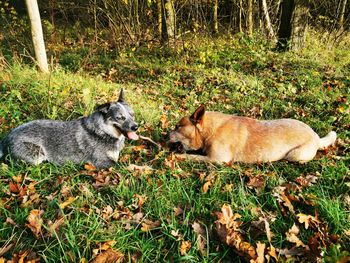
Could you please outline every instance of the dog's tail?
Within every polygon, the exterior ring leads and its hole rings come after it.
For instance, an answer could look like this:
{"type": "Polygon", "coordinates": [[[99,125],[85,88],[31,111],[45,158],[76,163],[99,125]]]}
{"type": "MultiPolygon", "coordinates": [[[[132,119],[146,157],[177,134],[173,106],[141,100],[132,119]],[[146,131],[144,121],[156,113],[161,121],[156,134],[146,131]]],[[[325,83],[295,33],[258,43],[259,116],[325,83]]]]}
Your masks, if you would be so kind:
{"type": "Polygon", "coordinates": [[[320,139],[319,149],[324,149],[329,146],[335,143],[337,136],[336,132],[332,131],[328,133],[325,137],[321,138],[320,139]]]}

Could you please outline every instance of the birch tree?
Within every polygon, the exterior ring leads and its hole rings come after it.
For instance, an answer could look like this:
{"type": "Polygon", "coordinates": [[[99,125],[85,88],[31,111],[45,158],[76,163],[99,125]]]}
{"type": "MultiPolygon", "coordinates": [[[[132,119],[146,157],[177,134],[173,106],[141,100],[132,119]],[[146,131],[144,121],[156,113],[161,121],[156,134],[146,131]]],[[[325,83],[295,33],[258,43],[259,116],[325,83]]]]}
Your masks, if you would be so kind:
{"type": "Polygon", "coordinates": [[[44,41],[42,28],[39,10],[37,0],[26,0],[26,4],[31,24],[31,28],[32,38],[35,54],[36,59],[39,69],[43,72],[48,73],[49,71],[47,60],[47,58],[44,41]]]}

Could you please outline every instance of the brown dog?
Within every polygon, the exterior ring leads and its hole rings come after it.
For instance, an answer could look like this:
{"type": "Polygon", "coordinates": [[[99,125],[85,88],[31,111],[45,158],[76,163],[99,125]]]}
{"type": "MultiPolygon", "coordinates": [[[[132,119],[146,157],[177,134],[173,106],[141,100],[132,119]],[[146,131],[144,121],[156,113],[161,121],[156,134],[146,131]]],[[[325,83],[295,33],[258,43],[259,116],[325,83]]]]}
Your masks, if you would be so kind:
{"type": "Polygon", "coordinates": [[[206,112],[203,104],[193,113],[191,117],[183,117],[176,126],[175,130],[170,133],[170,143],[180,142],[185,151],[194,150],[201,150],[206,154],[205,156],[190,154],[179,154],[178,156],[186,159],[219,162],[240,162],[251,163],[270,162],[285,159],[290,161],[305,162],[312,160],[316,154],[317,150],[329,146],[335,142],[337,134],[333,131],[329,132],[325,137],[321,138],[307,125],[300,121],[292,119],[282,119],[262,121],[250,118],[231,115],[215,112],[206,112]]]}

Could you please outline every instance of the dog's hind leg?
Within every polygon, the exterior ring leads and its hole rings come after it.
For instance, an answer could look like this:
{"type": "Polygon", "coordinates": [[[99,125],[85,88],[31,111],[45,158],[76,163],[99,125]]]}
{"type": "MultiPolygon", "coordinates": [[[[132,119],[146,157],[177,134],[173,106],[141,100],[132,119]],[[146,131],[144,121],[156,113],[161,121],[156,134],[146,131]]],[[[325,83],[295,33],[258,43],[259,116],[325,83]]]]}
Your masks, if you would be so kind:
{"type": "Polygon", "coordinates": [[[289,161],[291,161],[303,163],[307,162],[311,160],[315,157],[318,148],[316,143],[312,141],[312,142],[294,148],[288,152],[284,158],[285,159],[289,161]]]}
{"type": "Polygon", "coordinates": [[[18,142],[14,145],[13,146],[11,150],[11,154],[15,159],[19,159],[32,164],[36,165],[41,163],[46,160],[47,160],[47,157],[43,148],[43,147],[40,146],[34,143],[25,141],[21,141],[23,142],[18,142]]]}

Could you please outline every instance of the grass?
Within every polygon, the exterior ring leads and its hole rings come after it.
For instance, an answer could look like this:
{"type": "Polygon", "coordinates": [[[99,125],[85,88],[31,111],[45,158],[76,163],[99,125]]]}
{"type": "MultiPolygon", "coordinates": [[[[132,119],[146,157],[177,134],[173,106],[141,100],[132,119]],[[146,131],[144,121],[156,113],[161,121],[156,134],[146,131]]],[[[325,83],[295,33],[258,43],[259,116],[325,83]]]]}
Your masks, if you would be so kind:
{"type": "MultiPolygon", "coordinates": [[[[349,187],[349,135],[350,53],[348,47],[339,47],[323,53],[322,45],[314,48],[315,41],[311,36],[308,40],[309,46],[301,53],[274,53],[266,42],[240,36],[233,38],[188,40],[174,50],[140,47],[135,50],[125,50],[112,56],[90,55],[78,60],[77,56],[86,56],[87,50],[71,53],[64,49],[51,75],[40,74],[31,67],[19,63],[4,67],[0,74],[0,139],[12,128],[33,119],[46,118],[66,120],[89,114],[96,105],[115,99],[122,86],[126,91],[126,98],[133,107],[141,127],[140,133],[159,141],[165,141],[165,134],[181,116],[189,114],[203,102],[209,109],[264,119],[275,118],[296,118],[307,123],[322,136],[331,130],[336,130],[341,142],[327,152],[323,151],[312,161],[303,165],[283,161],[270,164],[235,164],[231,166],[173,161],[169,152],[159,151],[148,144],[128,142],[119,162],[97,180],[98,174],[70,164],[60,167],[50,164],[34,166],[9,161],[0,164],[0,246],[4,248],[11,244],[11,249],[2,256],[9,259],[26,251],[31,251],[44,262],[85,262],[100,253],[101,244],[113,240],[112,247],[125,255],[126,262],[136,259],[146,262],[169,261],[204,262],[221,262],[244,261],[234,250],[220,242],[215,230],[216,212],[221,210],[222,204],[229,204],[234,212],[241,214],[241,230],[247,240],[254,245],[259,241],[268,244],[266,233],[253,227],[262,215],[276,218],[269,223],[274,236],[272,240],[273,247],[281,249],[294,247],[286,238],[286,233],[296,221],[296,216],[279,204],[275,192],[278,186],[296,183],[297,177],[313,175],[319,178],[310,187],[289,188],[289,195],[295,197],[292,202],[296,214],[301,213],[319,217],[329,233],[337,237],[337,242],[322,247],[326,256],[323,260],[333,262],[348,255],[350,220],[349,187]],[[28,216],[33,209],[43,210],[42,218],[43,226],[37,238],[26,224],[28,216]],[[198,221],[203,227],[206,238],[205,251],[201,253],[196,244],[197,235],[191,226],[198,221]],[[155,171],[141,173],[128,171],[128,164],[150,165],[155,171]],[[150,231],[142,231],[146,219],[159,223],[150,231]],[[23,194],[11,191],[9,182],[16,183],[26,190],[23,194]],[[180,254],[183,240],[192,242],[187,254],[180,254]],[[65,223],[50,233],[50,226],[61,217],[65,223]],[[251,186],[250,180],[257,177],[263,178],[263,185],[251,186]],[[71,197],[77,197],[75,201],[63,208],[59,206],[71,197]],[[209,191],[202,191],[206,182],[210,182],[209,191]],[[134,219],[138,213],[142,213],[143,220],[134,219]],[[162,126],[161,118],[170,122],[162,126]],[[146,199],[142,204],[139,195],[146,199]]],[[[306,245],[314,232],[300,226],[300,237],[306,245]]],[[[302,256],[294,260],[308,259],[302,256]]]]}

